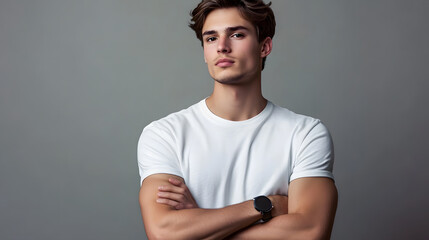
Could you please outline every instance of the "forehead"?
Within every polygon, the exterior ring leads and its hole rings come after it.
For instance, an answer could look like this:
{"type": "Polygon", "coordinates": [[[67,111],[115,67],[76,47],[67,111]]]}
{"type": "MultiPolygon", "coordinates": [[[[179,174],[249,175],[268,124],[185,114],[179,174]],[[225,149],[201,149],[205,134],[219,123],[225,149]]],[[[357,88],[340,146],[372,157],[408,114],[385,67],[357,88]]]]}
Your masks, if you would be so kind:
{"type": "Polygon", "coordinates": [[[215,31],[222,31],[229,27],[239,26],[243,26],[250,30],[250,31],[254,31],[254,27],[252,23],[243,18],[237,8],[220,8],[222,9],[217,9],[210,12],[207,16],[202,29],[202,32],[214,30],[215,31]]]}

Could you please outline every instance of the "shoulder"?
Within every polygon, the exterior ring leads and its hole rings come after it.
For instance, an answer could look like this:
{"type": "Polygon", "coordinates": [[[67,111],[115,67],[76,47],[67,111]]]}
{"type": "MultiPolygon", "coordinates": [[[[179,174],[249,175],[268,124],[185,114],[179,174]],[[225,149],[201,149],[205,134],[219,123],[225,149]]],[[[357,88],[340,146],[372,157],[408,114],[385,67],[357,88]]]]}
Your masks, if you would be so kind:
{"type": "Polygon", "coordinates": [[[160,119],[154,121],[149,124],[143,129],[143,133],[150,131],[165,132],[173,133],[179,129],[181,129],[186,126],[190,124],[198,118],[200,114],[200,110],[199,110],[201,102],[197,102],[199,103],[194,104],[187,108],[170,114],[160,119]]]}
{"type": "Polygon", "coordinates": [[[308,132],[315,128],[318,129],[323,129],[327,130],[326,126],[322,123],[320,119],[305,115],[296,113],[284,107],[279,106],[273,103],[273,109],[271,119],[281,126],[287,126],[291,128],[296,133],[303,133],[308,132]]]}
{"type": "Polygon", "coordinates": [[[305,115],[296,113],[286,108],[274,105],[274,109],[272,113],[270,126],[273,126],[276,130],[284,135],[283,138],[289,138],[293,148],[297,153],[301,150],[312,143],[324,144],[324,148],[329,149],[333,147],[333,143],[331,135],[328,129],[322,122],[320,119],[305,115]]]}
{"type": "Polygon", "coordinates": [[[288,135],[291,139],[291,144],[293,151],[293,170],[291,175],[289,181],[293,181],[295,179],[305,177],[325,177],[334,179],[332,172],[333,168],[334,156],[333,141],[328,129],[321,121],[320,119],[300,114],[295,113],[285,108],[276,106],[272,116],[279,119],[285,125],[289,125],[289,128],[284,131],[284,135],[288,135]]]}

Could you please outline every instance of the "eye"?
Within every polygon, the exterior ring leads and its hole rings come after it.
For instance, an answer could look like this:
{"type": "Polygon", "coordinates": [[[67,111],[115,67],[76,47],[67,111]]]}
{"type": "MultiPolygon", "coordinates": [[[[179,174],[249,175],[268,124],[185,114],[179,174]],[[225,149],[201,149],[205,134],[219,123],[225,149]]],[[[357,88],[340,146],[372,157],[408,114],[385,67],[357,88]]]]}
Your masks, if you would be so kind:
{"type": "Polygon", "coordinates": [[[243,38],[244,36],[244,34],[240,33],[234,33],[234,35],[233,33],[231,37],[236,38],[243,38]]]}
{"type": "Polygon", "coordinates": [[[215,38],[217,37],[208,37],[207,39],[206,37],[206,42],[211,42],[217,39],[215,38]]]}

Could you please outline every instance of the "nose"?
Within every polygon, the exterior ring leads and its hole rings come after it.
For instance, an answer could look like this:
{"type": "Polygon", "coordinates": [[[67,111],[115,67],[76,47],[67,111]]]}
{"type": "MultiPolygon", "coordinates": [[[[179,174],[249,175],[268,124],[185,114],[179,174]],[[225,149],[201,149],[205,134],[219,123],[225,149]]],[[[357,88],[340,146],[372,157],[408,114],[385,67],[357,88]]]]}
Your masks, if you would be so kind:
{"type": "Polygon", "coordinates": [[[229,40],[226,36],[220,36],[218,40],[217,52],[220,53],[227,53],[231,52],[231,50],[229,40]]]}

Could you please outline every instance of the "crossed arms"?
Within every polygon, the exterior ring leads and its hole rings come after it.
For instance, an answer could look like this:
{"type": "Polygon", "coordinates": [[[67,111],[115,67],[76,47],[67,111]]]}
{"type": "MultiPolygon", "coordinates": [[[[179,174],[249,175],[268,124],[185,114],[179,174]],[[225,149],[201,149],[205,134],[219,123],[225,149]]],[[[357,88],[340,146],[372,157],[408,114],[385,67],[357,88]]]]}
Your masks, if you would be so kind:
{"type": "Polygon", "coordinates": [[[139,201],[147,235],[149,239],[279,239],[329,239],[333,224],[337,203],[337,191],[334,183],[330,178],[316,177],[300,178],[290,182],[288,197],[276,195],[269,196],[274,206],[272,214],[274,218],[267,223],[252,225],[263,216],[253,208],[253,200],[248,200],[241,203],[217,209],[200,209],[182,179],[176,176],[165,174],[155,174],[146,178],[142,184],[139,195],[139,201]]]}

